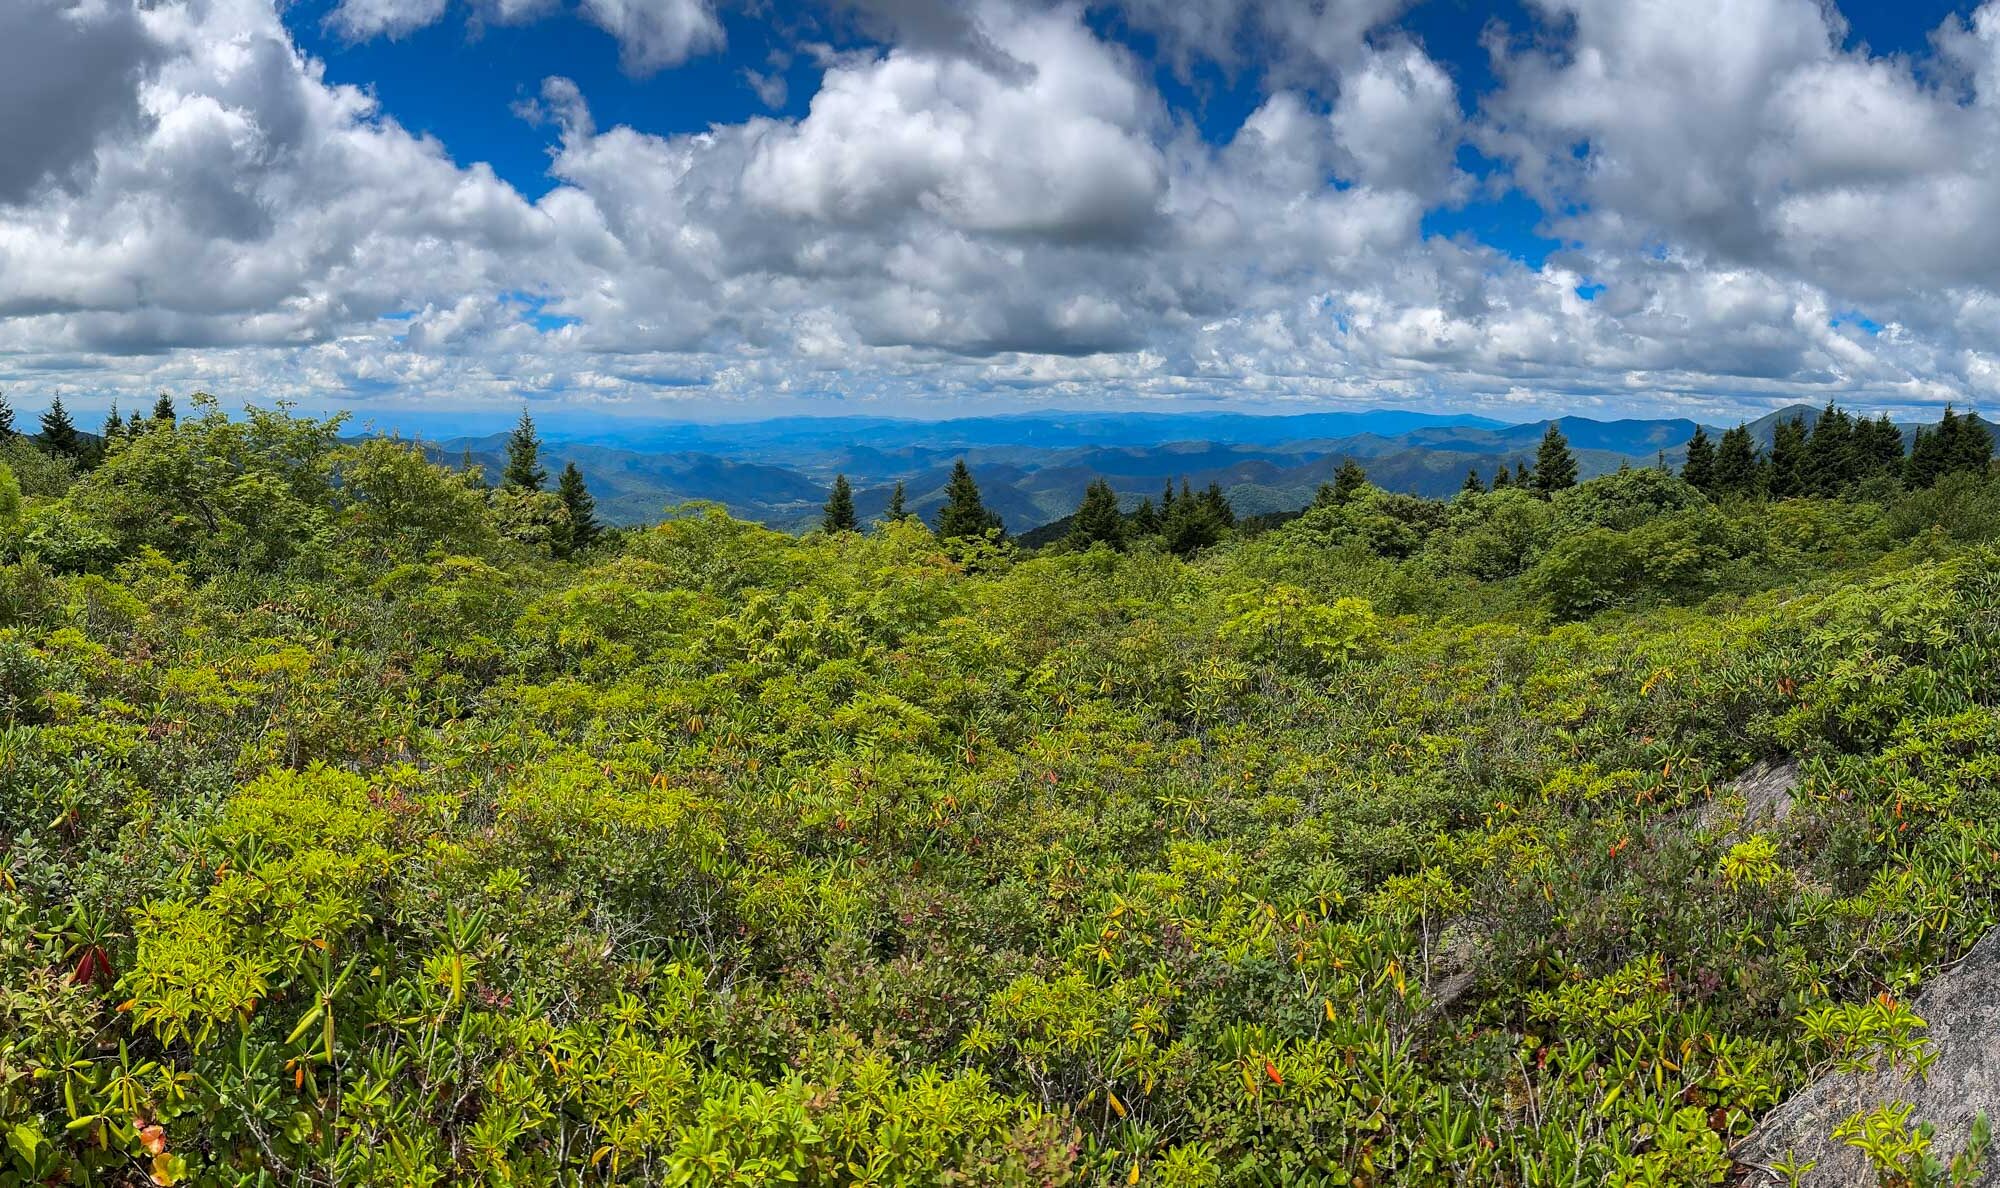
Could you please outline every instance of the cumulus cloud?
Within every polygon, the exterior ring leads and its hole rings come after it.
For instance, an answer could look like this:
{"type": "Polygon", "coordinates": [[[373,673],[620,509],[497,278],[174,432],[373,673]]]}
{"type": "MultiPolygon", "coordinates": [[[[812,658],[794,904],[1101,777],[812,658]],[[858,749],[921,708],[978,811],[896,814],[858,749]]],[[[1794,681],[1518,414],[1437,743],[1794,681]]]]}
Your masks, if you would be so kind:
{"type": "Polygon", "coordinates": [[[1576,211],[1564,220],[1563,233],[1609,250],[1668,242],[1717,261],[1773,268],[1862,300],[1931,294],[1938,286],[2000,286],[2000,229],[1984,213],[2000,202],[2000,75],[1993,47],[2000,41],[2000,7],[1988,3],[1967,26],[1954,21],[1943,32],[1966,81],[1963,89],[1920,80],[1908,62],[1841,48],[1845,32],[1837,12],[1810,0],[1704,1],[1670,4],[1593,0],[1544,0],[1547,14],[1571,23],[1574,41],[1557,52],[1530,48],[1500,56],[1507,87],[1490,101],[1484,143],[1513,164],[1515,179],[1550,209],[1576,211]]]}
{"type": "MultiPolygon", "coordinates": [[[[619,41],[622,63],[629,74],[646,75],[720,48],[726,39],[717,14],[708,0],[579,0],[578,13],[619,41]]],[[[443,20],[451,0],[342,0],[327,18],[327,26],[354,42],[383,37],[394,39],[443,20]]],[[[468,17],[476,23],[521,24],[559,12],[560,0],[465,0],[468,17]]]]}
{"type": "MultiPolygon", "coordinates": [[[[60,132],[0,116],[0,381],[70,394],[204,387],[257,398],[513,401],[524,393],[592,403],[966,398],[1428,401],[1527,413],[1558,407],[1633,411],[1671,400],[1712,415],[1800,398],[1917,404],[2000,390],[2000,252],[1991,212],[2000,196],[2000,0],[1942,29],[1930,69],[1849,49],[1836,18],[1812,0],[1540,0],[1541,28],[1494,42],[1500,90],[1474,98],[1396,22],[1404,0],[1127,3],[1114,25],[1150,31],[1174,53],[1264,64],[1262,101],[1234,131],[1200,130],[1093,8],[1028,0],[841,0],[836,13],[884,42],[825,56],[806,111],[679,133],[600,125],[577,83],[550,77],[526,112],[554,130],[553,189],[537,201],[398,124],[364,89],[334,85],[292,42],[271,0],[23,0],[0,13],[0,111],[47,110],[60,132]],[[1535,266],[1472,240],[1425,237],[1425,214],[1512,184],[1541,202],[1564,248],[1535,266]],[[1504,168],[1482,184],[1459,168],[1468,136],[1504,168]],[[57,48],[99,68],[58,73],[26,45],[57,48]]],[[[629,69],[643,73],[719,46],[716,10],[698,0],[580,0],[572,10],[617,34],[629,69]]],[[[346,37],[396,37],[448,11],[433,0],[344,0],[331,19],[346,37]]],[[[556,0],[464,0],[470,18],[498,23],[551,17],[556,0]]]]}
{"type": "Polygon", "coordinates": [[[102,138],[131,128],[142,119],[137,86],[158,53],[131,6],[110,0],[16,0],[0,9],[0,114],[0,169],[0,203],[20,202],[48,183],[73,186],[85,181],[102,138]]]}

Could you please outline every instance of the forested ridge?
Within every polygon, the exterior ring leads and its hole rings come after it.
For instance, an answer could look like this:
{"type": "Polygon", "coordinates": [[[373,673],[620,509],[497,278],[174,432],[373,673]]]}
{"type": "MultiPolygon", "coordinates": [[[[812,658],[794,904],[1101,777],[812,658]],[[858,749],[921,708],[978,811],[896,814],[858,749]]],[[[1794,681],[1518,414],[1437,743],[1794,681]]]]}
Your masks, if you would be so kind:
{"type": "MultiPolygon", "coordinates": [[[[691,505],[644,530],[599,529],[584,474],[548,475],[526,416],[494,481],[395,439],[343,441],[341,422],[200,401],[81,437],[0,443],[0,1184],[1713,1184],[1764,1114],[1829,1068],[1926,1059],[1912,993],[1984,935],[2000,902],[2000,492],[1983,428],[1956,416],[1911,448],[1834,409],[1761,451],[1747,440],[1582,483],[1556,430],[1529,469],[1438,502],[1376,490],[1357,467],[1282,526],[1237,525],[1220,495],[1176,490],[1131,514],[1094,489],[1064,538],[1036,551],[1009,542],[966,475],[936,528],[903,514],[864,524],[837,485],[822,530],[794,538],[691,505]],[[1796,807],[1781,821],[1749,816],[1728,781],[1762,759],[1797,763],[1796,807]]],[[[1891,1111],[1841,1123],[1891,1185],[1969,1181],[1981,1151],[1941,1149],[1891,1111]]]]}

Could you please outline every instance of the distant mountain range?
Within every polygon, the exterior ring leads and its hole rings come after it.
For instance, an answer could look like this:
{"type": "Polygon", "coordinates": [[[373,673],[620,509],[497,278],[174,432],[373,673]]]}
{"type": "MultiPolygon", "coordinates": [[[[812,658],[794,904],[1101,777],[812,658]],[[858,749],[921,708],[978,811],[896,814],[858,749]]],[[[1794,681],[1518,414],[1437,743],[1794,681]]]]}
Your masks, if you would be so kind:
{"type": "MultiPolygon", "coordinates": [[[[740,424],[664,424],[550,439],[544,451],[553,468],[573,460],[581,468],[605,518],[626,525],[657,520],[666,506],[690,500],[714,500],[741,517],[796,531],[815,525],[833,477],[844,472],[854,486],[857,510],[865,521],[884,512],[896,481],[904,481],[909,507],[929,519],[942,504],[945,482],[956,459],[966,459],[987,503],[1017,533],[1067,517],[1095,477],[1107,478],[1129,506],[1184,480],[1198,489],[1218,482],[1244,517],[1304,507],[1345,460],[1355,460],[1384,489],[1437,497],[1457,491],[1470,468],[1488,479],[1501,464],[1515,468],[1531,460],[1548,421],[1509,424],[1485,418],[1379,410],[1271,416],[1224,413],[1050,413],[924,421],[856,417],[788,418],[740,424]]],[[[1629,465],[1678,464],[1697,422],[1682,418],[1601,421],[1573,416],[1557,419],[1587,478],[1629,465]]],[[[467,454],[496,475],[504,461],[505,433],[431,443],[437,457],[452,462],[467,454]]],[[[1750,423],[1753,436],[1767,446],[1777,423],[1799,414],[1811,421],[1819,410],[1798,404],[1750,423]]]]}

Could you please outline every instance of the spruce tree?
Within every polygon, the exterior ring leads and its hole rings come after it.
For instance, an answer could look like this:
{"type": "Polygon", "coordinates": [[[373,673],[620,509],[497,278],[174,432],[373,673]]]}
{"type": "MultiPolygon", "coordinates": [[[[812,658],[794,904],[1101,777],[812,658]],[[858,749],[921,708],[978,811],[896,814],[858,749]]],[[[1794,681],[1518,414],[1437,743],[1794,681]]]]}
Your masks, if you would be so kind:
{"type": "Polygon", "coordinates": [[[177,414],[172,396],[163,392],[156,399],[151,416],[152,421],[164,427],[173,427],[177,422],[177,414]]]}
{"type": "Polygon", "coordinates": [[[978,489],[962,457],[955,464],[946,488],[946,502],[939,515],[938,536],[949,539],[981,536],[991,530],[1003,529],[999,517],[985,508],[978,489]]]}
{"type": "Polygon", "coordinates": [[[1848,414],[1829,401],[1814,424],[1805,450],[1804,486],[1809,492],[1824,497],[1834,497],[1844,492],[1858,476],[1854,446],[1853,423],[1848,414]]]}
{"type": "Polygon", "coordinates": [[[1334,481],[1320,485],[1320,494],[1311,501],[1323,507],[1344,508],[1368,485],[1368,474],[1354,458],[1343,458],[1339,469],[1334,471],[1334,481]]]}
{"type": "Polygon", "coordinates": [[[602,527],[594,516],[595,502],[587,487],[583,476],[574,462],[568,462],[559,475],[557,493],[568,512],[571,528],[571,547],[575,550],[586,549],[596,542],[602,534],[602,527]]]}
{"type": "Polygon", "coordinates": [[[1754,495],[1760,484],[1760,461],[1756,447],[1747,426],[1740,423],[1737,427],[1725,431],[1717,451],[1713,488],[1716,492],[1739,495],[1754,495]]]}
{"type": "Polygon", "coordinates": [[[1212,482],[1199,496],[1201,505],[1206,514],[1222,529],[1233,528],[1237,522],[1233,509],[1219,483],[1212,482]]]}
{"type": "Polygon", "coordinates": [[[1697,489],[1706,492],[1713,490],[1716,484],[1716,460],[1714,447],[1702,426],[1697,425],[1687,447],[1686,456],[1682,471],[1682,478],[1697,489]]]}
{"type": "Polygon", "coordinates": [[[16,435],[14,410],[4,396],[0,394],[0,440],[11,438],[16,435]]]}
{"type": "Polygon", "coordinates": [[[502,486],[530,490],[541,490],[547,482],[547,475],[539,460],[541,445],[533,422],[524,406],[518,425],[510,433],[507,443],[507,462],[502,475],[502,486]]]}
{"type": "Polygon", "coordinates": [[[1810,492],[1810,479],[1807,454],[1808,432],[1802,416],[1796,416],[1776,424],[1769,462],[1767,489],[1773,499],[1793,498],[1810,492]]]}
{"type": "Polygon", "coordinates": [[[1462,493],[1481,494],[1485,493],[1486,488],[1480,477],[1476,468],[1469,468],[1467,476],[1461,487],[1462,493]]]}
{"type": "Polygon", "coordinates": [[[858,530],[858,522],[850,484],[844,474],[837,474],[823,512],[822,528],[828,535],[858,530]]]}
{"type": "Polygon", "coordinates": [[[125,427],[123,418],[117,405],[113,401],[103,428],[102,436],[107,444],[114,439],[123,436],[125,427]]]}
{"type": "Polygon", "coordinates": [[[1091,482],[1073,518],[1066,540],[1071,547],[1081,550],[1101,542],[1117,547],[1122,544],[1124,527],[1115,492],[1106,479],[1098,478],[1091,482]]]}
{"type": "Polygon", "coordinates": [[[1514,484],[1512,474],[1507,464],[1503,462],[1496,471],[1493,481],[1492,488],[1496,492],[1510,487],[1514,484]]]}
{"type": "Polygon", "coordinates": [[[889,522],[900,522],[911,518],[906,506],[906,494],[904,481],[899,480],[895,483],[884,519],[889,522]]]}
{"type": "Polygon", "coordinates": [[[40,436],[43,447],[50,452],[81,460],[83,451],[81,437],[58,395],[53,401],[50,409],[42,415],[40,436]]]}
{"type": "Polygon", "coordinates": [[[1551,421],[1538,448],[1535,464],[1534,488],[1545,496],[1576,485],[1578,469],[1576,461],[1556,421],[1551,421]]]}
{"type": "Polygon", "coordinates": [[[1883,413],[1875,421],[1867,444],[1866,457],[1866,469],[1873,473],[1899,473],[1904,457],[1905,445],[1902,430],[1889,417],[1887,413],[1883,413]]]}
{"type": "Polygon", "coordinates": [[[1154,536],[1162,529],[1158,511],[1150,498],[1145,498],[1129,519],[1127,538],[1154,536]]]}
{"type": "Polygon", "coordinates": [[[1990,469],[1994,445],[1990,433],[1975,414],[1969,414],[1960,421],[1959,434],[1949,461],[1951,470],[1983,474],[1990,469]]]}
{"type": "MultiPolygon", "coordinates": [[[[1186,556],[1220,542],[1225,526],[1218,515],[1216,506],[1209,498],[1195,496],[1184,479],[1180,492],[1162,518],[1161,534],[1168,549],[1178,555],[1186,556]]],[[[1220,497],[1218,486],[1214,492],[1220,497]]]]}

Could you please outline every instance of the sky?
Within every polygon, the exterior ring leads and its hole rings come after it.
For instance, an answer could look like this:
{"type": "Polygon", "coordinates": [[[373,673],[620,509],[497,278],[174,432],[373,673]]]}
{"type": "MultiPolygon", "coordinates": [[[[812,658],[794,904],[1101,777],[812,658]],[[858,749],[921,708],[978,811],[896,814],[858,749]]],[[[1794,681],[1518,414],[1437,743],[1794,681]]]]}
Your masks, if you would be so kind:
{"type": "Polygon", "coordinates": [[[61,396],[83,421],[164,391],[429,423],[622,417],[716,420],[795,414],[947,415],[1056,408],[1298,411],[1401,407],[1529,420],[1547,414],[1748,417],[1797,401],[1917,415],[2000,404],[2000,2],[1770,0],[554,0],[7,0],[0,4],[0,390],[22,411],[61,396]]]}

